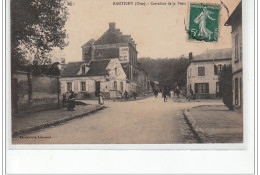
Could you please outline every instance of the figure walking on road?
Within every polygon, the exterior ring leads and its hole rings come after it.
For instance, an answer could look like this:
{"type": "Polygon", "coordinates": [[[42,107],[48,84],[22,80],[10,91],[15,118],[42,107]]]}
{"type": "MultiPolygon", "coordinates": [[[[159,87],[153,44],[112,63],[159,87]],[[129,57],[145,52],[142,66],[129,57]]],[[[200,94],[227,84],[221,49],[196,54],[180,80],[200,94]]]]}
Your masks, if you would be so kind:
{"type": "Polygon", "coordinates": [[[164,89],[163,94],[164,102],[167,102],[167,93],[164,89]]]}
{"type": "Polygon", "coordinates": [[[100,91],[99,96],[99,104],[102,105],[104,104],[104,98],[102,93],[100,91]]]}
{"type": "Polygon", "coordinates": [[[179,98],[180,92],[178,85],[176,88],[176,93],[178,98],[179,98]]]}
{"type": "Polygon", "coordinates": [[[126,102],[128,99],[128,93],[125,89],[124,96],[126,102]]]}

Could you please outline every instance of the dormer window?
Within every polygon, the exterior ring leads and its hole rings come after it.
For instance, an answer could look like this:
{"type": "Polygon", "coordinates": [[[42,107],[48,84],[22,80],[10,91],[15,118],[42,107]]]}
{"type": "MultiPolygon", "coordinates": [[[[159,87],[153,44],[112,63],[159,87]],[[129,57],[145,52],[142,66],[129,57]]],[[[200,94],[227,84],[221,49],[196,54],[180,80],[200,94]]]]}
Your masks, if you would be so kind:
{"type": "Polygon", "coordinates": [[[103,52],[101,51],[97,51],[96,54],[97,57],[102,57],[103,56],[103,52]]]}
{"type": "Polygon", "coordinates": [[[86,66],[82,67],[82,74],[85,74],[86,72],[85,67],[86,66]]]}

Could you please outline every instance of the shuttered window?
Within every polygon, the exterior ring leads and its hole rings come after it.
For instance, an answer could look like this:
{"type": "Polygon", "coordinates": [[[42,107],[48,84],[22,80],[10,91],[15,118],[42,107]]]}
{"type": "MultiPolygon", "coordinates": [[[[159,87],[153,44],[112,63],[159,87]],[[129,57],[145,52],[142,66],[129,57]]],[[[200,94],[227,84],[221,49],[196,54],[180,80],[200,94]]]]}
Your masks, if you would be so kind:
{"type": "Polygon", "coordinates": [[[84,91],[82,92],[86,91],[86,82],[81,82],[81,91],[84,91]]]}

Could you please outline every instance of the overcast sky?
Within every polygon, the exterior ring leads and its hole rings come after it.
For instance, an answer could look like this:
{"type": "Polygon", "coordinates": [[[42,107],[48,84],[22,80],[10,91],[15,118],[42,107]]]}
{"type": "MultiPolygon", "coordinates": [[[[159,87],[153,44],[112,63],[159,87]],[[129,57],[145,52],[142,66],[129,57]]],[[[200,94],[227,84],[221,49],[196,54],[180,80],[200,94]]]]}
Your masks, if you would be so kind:
{"type": "MultiPolygon", "coordinates": [[[[188,14],[189,16],[188,2],[206,2],[206,0],[190,0],[192,1],[182,0],[180,2],[186,2],[186,5],[166,6],[153,6],[149,5],[145,6],[115,6],[111,0],[74,0],[74,5],[69,8],[70,17],[66,24],[66,28],[68,36],[69,45],[64,50],[62,55],[66,58],[66,62],[75,61],[80,61],[82,58],[81,46],[92,38],[97,40],[108,28],[109,22],[116,22],[116,27],[120,29],[123,34],[131,35],[137,44],[138,58],[143,57],[159,58],[170,57],[177,57],[183,54],[186,55],[191,52],[198,54],[208,49],[227,48],[231,48],[231,27],[223,26],[228,17],[226,9],[222,6],[220,14],[220,34],[218,43],[191,42],[187,40],[184,24],[184,18],[188,26],[188,14]]],[[[227,6],[231,14],[240,1],[241,0],[222,0],[227,6]]],[[[178,2],[174,0],[150,1],[148,0],[144,2],[178,2]]],[[[213,3],[220,4],[220,0],[208,0],[208,2],[213,3]]],[[[133,3],[137,1],[129,1],[133,3]]]]}

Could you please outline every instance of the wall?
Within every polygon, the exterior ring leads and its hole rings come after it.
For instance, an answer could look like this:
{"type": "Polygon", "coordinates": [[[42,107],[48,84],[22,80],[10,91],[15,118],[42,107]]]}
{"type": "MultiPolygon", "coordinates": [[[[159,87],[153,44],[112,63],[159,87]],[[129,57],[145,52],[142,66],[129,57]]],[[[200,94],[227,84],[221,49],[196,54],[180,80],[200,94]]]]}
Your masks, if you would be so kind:
{"type": "Polygon", "coordinates": [[[231,64],[231,61],[221,60],[220,61],[216,60],[215,60],[213,65],[213,61],[197,62],[191,62],[187,69],[187,94],[190,95],[190,85],[191,83],[191,87],[195,95],[195,83],[209,83],[209,97],[211,98],[216,97],[216,82],[218,82],[218,75],[215,75],[214,68],[214,64],[216,65],[220,64],[223,65],[227,64],[225,65],[231,64]],[[198,76],[198,67],[205,67],[205,76],[198,76]]]}
{"type": "Polygon", "coordinates": [[[243,63],[242,46],[242,25],[241,23],[234,26],[237,26],[235,27],[232,26],[232,65],[233,80],[232,80],[233,98],[233,105],[236,107],[240,107],[242,110],[243,102],[243,75],[242,71],[243,67],[243,63]],[[235,59],[235,37],[238,33],[238,37],[239,51],[238,50],[239,55],[238,59],[235,59]],[[238,100],[236,103],[235,96],[235,79],[238,78],[238,100]],[[241,82],[240,80],[241,78],[241,82]]]}
{"type": "Polygon", "coordinates": [[[60,101],[59,78],[55,76],[48,76],[44,75],[38,76],[31,75],[31,73],[23,72],[18,72],[12,75],[12,113],[33,112],[41,110],[51,109],[53,108],[57,108],[60,101]]]}
{"type": "Polygon", "coordinates": [[[67,94],[69,93],[67,89],[67,82],[71,82],[72,84],[72,91],[76,93],[74,94],[77,94],[77,98],[83,98],[83,96],[79,94],[81,93],[86,94],[86,97],[94,97],[95,95],[95,81],[93,79],[86,77],[63,77],[60,79],[61,85],[61,91],[62,95],[63,93],[67,94]],[[82,92],[81,87],[81,82],[85,82],[86,84],[86,91],[82,92]]]}
{"type": "Polygon", "coordinates": [[[61,92],[64,93],[68,93],[67,90],[67,82],[71,82],[72,84],[72,91],[74,91],[77,95],[76,99],[77,98],[82,98],[95,97],[96,86],[95,82],[100,82],[100,90],[106,98],[110,98],[110,94],[109,96],[110,91],[114,91],[115,90],[114,85],[114,81],[118,82],[117,83],[117,91],[121,93],[122,93],[121,89],[120,88],[120,82],[123,82],[123,91],[127,90],[126,89],[126,76],[118,59],[111,59],[111,60],[106,69],[110,71],[108,71],[109,76],[100,76],[80,77],[62,77],[60,81],[61,81],[61,92]],[[81,82],[86,82],[86,91],[82,92],[80,88],[81,86],[81,82]],[[115,68],[117,68],[117,73],[115,72],[115,68]]]}
{"type": "Polygon", "coordinates": [[[96,48],[94,52],[95,54],[95,58],[96,60],[103,59],[115,58],[119,58],[119,48],[114,48],[102,49],[98,49],[96,48]],[[103,54],[103,55],[98,57],[97,54],[97,52],[102,52],[103,54]]]}
{"type": "Polygon", "coordinates": [[[242,55],[242,24],[240,23],[232,32],[232,72],[234,72],[238,71],[242,69],[243,62],[242,55]],[[238,35],[239,51],[238,50],[239,55],[239,59],[237,60],[235,60],[235,37],[237,33],[238,35]]]}

